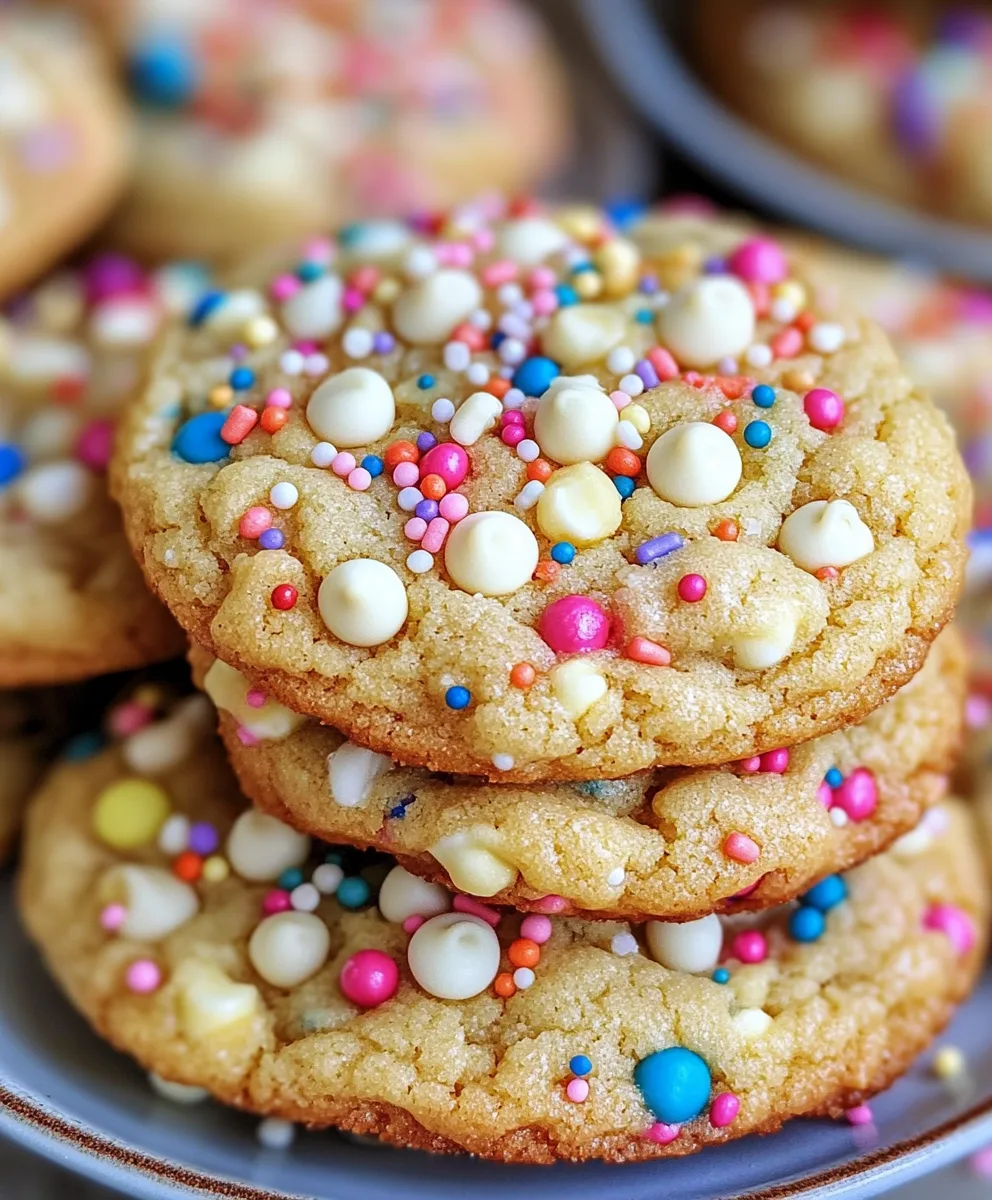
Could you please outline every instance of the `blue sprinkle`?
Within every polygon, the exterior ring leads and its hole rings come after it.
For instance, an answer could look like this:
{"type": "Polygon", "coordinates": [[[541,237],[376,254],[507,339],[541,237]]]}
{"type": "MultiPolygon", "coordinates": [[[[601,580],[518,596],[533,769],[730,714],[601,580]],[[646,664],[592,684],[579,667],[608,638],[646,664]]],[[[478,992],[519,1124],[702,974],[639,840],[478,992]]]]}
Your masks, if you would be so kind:
{"type": "Polygon", "coordinates": [[[574,545],[569,542],[558,542],[551,547],[550,554],[552,559],[558,563],[564,565],[568,565],[574,560],[576,553],[576,549],[574,545]]]}
{"type": "Polygon", "coordinates": [[[277,550],[282,549],[285,544],[285,536],[282,530],[274,528],[270,528],[262,532],[258,539],[260,548],[264,550],[277,550]]]}
{"type": "Polygon", "coordinates": [[[718,967],[713,972],[711,977],[713,981],[719,984],[727,984],[730,978],[730,971],[723,967],[718,967]]]}
{"type": "Polygon", "coordinates": [[[102,749],[105,743],[104,736],[98,731],[92,731],[75,736],[67,742],[63,749],[63,757],[70,761],[78,762],[92,757],[102,749]]]}
{"type": "Polygon", "coordinates": [[[336,851],[330,851],[324,855],[324,863],[332,865],[342,865],[343,857],[341,853],[336,851]]]}
{"type": "Polygon", "coordinates": [[[772,430],[766,422],[759,420],[750,422],[745,428],[743,435],[746,443],[753,448],[761,449],[766,447],[772,439],[772,430]]]}
{"type": "Polygon", "coordinates": [[[208,290],[197,301],[190,312],[187,323],[194,328],[203,324],[223,303],[226,297],[226,293],[219,290],[208,290]]]}
{"type": "Polygon", "coordinates": [[[843,780],[842,772],[836,767],[832,767],[826,772],[825,781],[831,788],[837,788],[842,784],[843,780]]]}
{"type": "Polygon", "coordinates": [[[613,483],[622,500],[628,499],[633,493],[636,487],[636,483],[634,479],[628,476],[622,476],[618,475],[613,477],[613,483]]]}
{"type": "Polygon", "coordinates": [[[601,799],[610,794],[611,786],[611,781],[595,780],[576,782],[573,786],[575,790],[581,794],[593,797],[597,799],[601,799]]]}
{"type": "Polygon", "coordinates": [[[350,909],[359,909],[369,902],[371,894],[370,886],[365,879],[360,876],[351,876],[343,879],[339,885],[335,895],[336,900],[344,907],[350,909]]]}
{"type": "Polygon", "coordinates": [[[571,268],[571,272],[572,276],[595,271],[596,267],[592,261],[587,260],[576,264],[571,268]]]}
{"type": "Polygon", "coordinates": [[[520,390],[527,396],[540,397],[561,373],[558,363],[544,356],[533,356],[523,360],[517,367],[512,377],[512,385],[520,390]]]}
{"type": "Polygon", "coordinates": [[[278,887],[287,891],[291,891],[303,882],[303,874],[300,868],[288,868],[279,875],[277,882],[278,887]]]}
{"type": "Polygon", "coordinates": [[[471,692],[463,686],[456,685],[448,688],[445,694],[445,701],[448,707],[454,710],[462,710],[468,707],[472,701],[471,692]]]}
{"type": "Polygon", "coordinates": [[[188,46],[180,39],[159,36],[154,40],[137,47],[131,56],[127,68],[130,85],[138,101],[161,108],[177,108],[186,104],[194,96],[198,83],[198,65],[188,46]]]}
{"type": "Polygon", "coordinates": [[[658,560],[682,548],[685,544],[682,536],[675,532],[669,532],[648,540],[640,545],[635,549],[634,556],[637,563],[641,565],[645,565],[658,560]]]}
{"type": "Polygon", "coordinates": [[[388,817],[395,819],[404,819],[407,808],[415,802],[416,798],[415,794],[409,793],[398,801],[399,802],[388,811],[388,817]]]}
{"type": "Polygon", "coordinates": [[[635,314],[635,322],[643,324],[650,324],[654,321],[655,313],[649,309],[638,309],[635,314]]]}
{"type": "Polygon", "coordinates": [[[310,261],[304,261],[299,264],[296,270],[297,277],[301,282],[306,283],[312,282],[321,277],[324,273],[324,269],[322,265],[316,262],[310,261]]]}
{"type": "Polygon", "coordinates": [[[12,443],[0,443],[0,486],[5,486],[17,478],[24,471],[26,464],[26,459],[20,447],[12,443]]]}
{"type": "Polygon", "coordinates": [[[491,348],[496,349],[505,341],[508,335],[498,329],[490,336],[490,344],[491,348]]]}
{"type": "Polygon", "coordinates": [[[560,307],[567,307],[575,305],[580,302],[577,292],[570,285],[564,284],[559,284],[554,288],[560,307]]]}
{"type": "Polygon", "coordinates": [[[789,921],[789,933],[796,942],[809,943],[817,941],[823,935],[826,925],[826,919],[824,915],[819,909],[809,906],[804,906],[795,910],[791,915],[789,921]]]}
{"type": "Polygon", "coordinates": [[[681,1124],[693,1119],[701,1113],[709,1100],[712,1088],[712,1080],[709,1068],[700,1055],[684,1047],[673,1046],[649,1055],[637,1063],[634,1070],[634,1080],[641,1092],[646,1106],[658,1121],[668,1124],[681,1124]]]}
{"type": "Polygon", "coordinates": [[[426,390],[435,386],[435,377],[430,374],[421,374],[417,380],[417,385],[419,389],[426,390]]]}
{"type": "Polygon", "coordinates": [[[569,1069],[573,1075],[580,1076],[588,1075],[592,1069],[592,1063],[588,1056],[580,1054],[572,1057],[569,1063],[569,1069]]]}
{"type": "Polygon", "coordinates": [[[231,387],[236,390],[246,390],[251,388],[255,382],[255,374],[250,368],[243,366],[239,366],[232,371],[229,377],[228,381],[231,387]]]}
{"type": "Polygon", "coordinates": [[[827,877],[822,880],[801,897],[801,903],[823,912],[827,912],[845,900],[848,893],[847,885],[841,876],[836,874],[827,877]]]}
{"type": "Polygon", "coordinates": [[[776,397],[774,389],[766,384],[760,384],[755,386],[751,394],[751,398],[754,404],[762,408],[770,408],[774,405],[776,397]]]}
{"type": "Polygon", "coordinates": [[[360,465],[367,471],[371,477],[376,478],[382,474],[384,469],[384,463],[382,459],[375,455],[367,455],[363,457],[360,465]]]}
{"type": "Polygon", "coordinates": [[[617,198],[616,200],[610,201],[605,205],[606,212],[612,224],[621,231],[627,228],[643,214],[647,208],[646,204],[642,201],[630,198],[617,198]]]}
{"type": "Polygon", "coordinates": [[[176,432],[171,445],[172,452],[185,462],[198,464],[221,461],[229,457],[231,447],[219,435],[226,419],[226,413],[222,411],[212,411],[197,415],[187,420],[176,432]]]}

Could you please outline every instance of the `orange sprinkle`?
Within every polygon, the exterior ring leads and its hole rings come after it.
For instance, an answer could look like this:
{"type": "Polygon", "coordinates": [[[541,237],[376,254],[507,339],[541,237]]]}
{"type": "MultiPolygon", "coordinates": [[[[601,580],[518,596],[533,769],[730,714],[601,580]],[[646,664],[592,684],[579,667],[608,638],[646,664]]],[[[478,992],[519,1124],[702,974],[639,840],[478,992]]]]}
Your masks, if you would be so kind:
{"type": "Polygon", "coordinates": [[[419,488],[425,498],[436,501],[441,499],[445,495],[447,490],[447,486],[443,478],[437,474],[428,474],[421,479],[419,483],[419,488]]]}
{"type": "Polygon", "coordinates": [[[740,399],[744,392],[747,382],[743,376],[717,376],[715,381],[717,385],[727,399],[734,400],[740,399]]]}
{"type": "Polygon", "coordinates": [[[508,998],[513,996],[517,990],[510,973],[501,973],[494,981],[493,987],[497,995],[504,998],[508,998]]]}
{"type": "Polygon", "coordinates": [[[816,578],[822,581],[831,582],[839,578],[840,573],[838,569],[832,566],[824,566],[817,570],[814,574],[816,578]]]}
{"type": "Polygon", "coordinates": [[[420,451],[414,443],[402,440],[391,443],[384,451],[383,458],[385,465],[391,470],[402,462],[418,462],[420,457],[420,451]]]}
{"type": "Polygon", "coordinates": [[[484,386],[482,390],[486,391],[500,399],[503,397],[510,388],[511,384],[510,380],[494,375],[489,380],[484,386]]]}
{"type": "Polygon", "coordinates": [[[727,541],[738,541],[740,530],[737,522],[731,518],[723,518],[716,523],[712,530],[713,535],[720,540],[727,541]]]}
{"type": "Polygon", "coordinates": [[[557,577],[560,572],[560,565],[553,560],[540,560],[534,572],[534,578],[547,582],[553,582],[557,577]]]}
{"type": "Polygon", "coordinates": [[[544,459],[538,458],[527,465],[527,476],[529,480],[535,480],[543,483],[547,481],[553,472],[551,464],[544,459]]]}
{"type": "Polygon", "coordinates": [[[626,447],[615,447],[608,454],[605,463],[607,470],[614,474],[623,476],[634,477],[638,474],[641,468],[641,461],[638,455],[626,447]]]}
{"type": "Polygon", "coordinates": [[[539,963],[541,956],[540,945],[529,938],[518,938],[510,944],[507,953],[509,960],[514,967],[524,967],[533,968],[539,963]]]}
{"type": "Polygon", "coordinates": [[[474,352],[479,352],[486,348],[487,337],[483,330],[472,324],[467,322],[457,326],[450,336],[450,340],[463,342],[474,352]]]}
{"type": "Polygon", "coordinates": [[[755,281],[746,285],[751,295],[757,317],[762,318],[768,315],[771,302],[770,288],[766,283],[755,281]]]}
{"type": "Polygon", "coordinates": [[[203,864],[202,859],[199,855],[191,851],[186,851],[179,854],[174,860],[172,864],[173,873],[180,879],[186,882],[195,882],[201,877],[203,864]]]}
{"type": "Polygon", "coordinates": [[[667,648],[642,636],[634,636],[626,646],[625,654],[629,659],[649,665],[662,666],[668,666],[671,662],[671,654],[667,648]]]}
{"type": "Polygon", "coordinates": [[[281,430],[288,420],[288,414],[285,409],[270,405],[263,410],[260,423],[263,430],[270,434],[274,434],[281,430]]]}
{"type": "Polygon", "coordinates": [[[349,284],[360,292],[367,294],[371,293],[381,280],[381,271],[376,267],[370,264],[366,264],[355,269],[349,276],[349,284]]]}
{"type": "Polygon", "coordinates": [[[783,329],[772,338],[769,343],[770,348],[776,358],[793,358],[800,352],[803,346],[803,334],[797,327],[791,326],[783,329]]]}
{"type": "Polygon", "coordinates": [[[725,409],[720,412],[714,418],[712,423],[728,434],[732,434],[736,431],[738,424],[738,420],[736,414],[729,409],[725,409]]]}
{"type": "Polygon", "coordinates": [[[521,662],[514,665],[509,676],[511,685],[517,688],[524,690],[532,686],[536,679],[536,669],[528,662],[521,662]]]}
{"type": "Polygon", "coordinates": [[[794,326],[804,333],[808,332],[816,322],[816,317],[809,309],[797,315],[793,322],[794,326]]]}

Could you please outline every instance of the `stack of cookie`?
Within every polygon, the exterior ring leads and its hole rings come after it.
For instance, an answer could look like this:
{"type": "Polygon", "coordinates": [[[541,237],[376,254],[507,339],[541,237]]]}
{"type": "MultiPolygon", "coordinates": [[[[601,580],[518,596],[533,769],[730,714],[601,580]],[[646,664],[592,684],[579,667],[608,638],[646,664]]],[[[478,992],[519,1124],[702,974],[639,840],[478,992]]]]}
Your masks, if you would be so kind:
{"type": "Polygon", "coordinates": [[[177,1099],[209,1094],[272,1119],[370,1133],[401,1145],[528,1162],[679,1155],[812,1113],[870,1120],[864,1101],[908,1068],[970,989],[981,962],[990,901],[970,811],[944,795],[961,734],[965,655],[949,623],[962,583],[971,492],[948,422],[904,375],[884,334],[870,321],[819,312],[806,279],[780,243],[689,212],[656,215],[491,201],[408,222],[371,220],[242,262],[158,338],[143,391],[121,421],[110,481],[145,578],[189,635],[194,676],[220,714],[201,696],[159,701],[136,733],[55,770],[32,808],[21,887],[24,918],[68,994],[104,1036],[136,1057],[177,1099]]]}

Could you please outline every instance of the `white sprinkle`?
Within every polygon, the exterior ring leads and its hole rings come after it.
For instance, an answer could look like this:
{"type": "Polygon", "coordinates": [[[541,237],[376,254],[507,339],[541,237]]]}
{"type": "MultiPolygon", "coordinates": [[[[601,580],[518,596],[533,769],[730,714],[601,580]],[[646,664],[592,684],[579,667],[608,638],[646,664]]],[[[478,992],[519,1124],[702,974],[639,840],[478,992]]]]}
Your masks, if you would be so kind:
{"type": "Polygon", "coordinates": [[[632,349],[627,346],[617,346],[609,352],[606,361],[607,369],[612,373],[619,376],[625,375],[633,370],[636,361],[636,357],[632,349]]]}
{"type": "Polygon", "coordinates": [[[444,366],[449,370],[458,372],[463,371],[469,366],[471,359],[471,351],[464,341],[450,341],[444,346],[443,355],[444,366]]]}
{"type": "Polygon", "coordinates": [[[738,363],[736,359],[728,356],[720,359],[717,365],[718,373],[722,375],[735,375],[738,371],[738,363]]]}
{"type": "Polygon", "coordinates": [[[417,549],[410,554],[406,560],[406,564],[407,568],[416,574],[422,574],[430,571],[434,564],[434,557],[428,551],[421,549],[417,549]]]}
{"type": "Polygon", "coordinates": [[[521,490],[514,499],[514,506],[523,511],[528,511],[535,506],[544,490],[545,486],[540,480],[530,480],[521,490]]]}
{"type": "Polygon", "coordinates": [[[519,364],[527,355],[526,347],[522,341],[515,337],[508,337],[500,343],[497,353],[501,360],[508,365],[519,364]]]}
{"type": "Polygon", "coordinates": [[[476,361],[471,363],[465,371],[466,378],[472,385],[481,386],[485,384],[489,381],[491,374],[489,367],[484,363],[476,361]]]}
{"type": "Polygon", "coordinates": [[[288,510],[295,506],[299,499],[299,492],[295,485],[287,481],[280,481],[270,490],[269,497],[271,504],[279,510],[288,510]]]}
{"type": "Polygon", "coordinates": [[[539,456],[540,452],[540,448],[537,442],[531,439],[524,438],[516,447],[517,456],[524,462],[531,462],[536,460],[539,456]]]}
{"type": "Polygon", "coordinates": [[[535,974],[532,969],[525,967],[520,967],[515,970],[513,974],[513,981],[518,989],[525,990],[535,983],[535,974]]]}
{"type": "Polygon", "coordinates": [[[501,285],[497,292],[497,298],[500,305],[506,308],[510,308],[524,298],[523,290],[519,284],[510,282],[501,285]]]}
{"type": "Polygon", "coordinates": [[[423,278],[431,274],[436,270],[438,265],[434,252],[427,246],[420,245],[412,248],[405,257],[403,264],[403,269],[406,276],[412,280],[423,278]]]}
{"type": "Polygon", "coordinates": [[[449,422],[456,411],[455,406],[451,400],[447,398],[439,398],[432,406],[431,413],[434,420],[440,423],[445,424],[449,422]]]}
{"type": "Polygon", "coordinates": [[[416,487],[409,486],[401,489],[397,496],[397,502],[400,508],[404,511],[413,511],[416,507],[424,498],[422,492],[416,487]]]}
{"type": "Polygon", "coordinates": [[[644,390],[644,383],[640,376],[635,373],[631,373],[624,376],[619,383],[619,390],[630,396],[635,397],[641,394],[644,390]]]}
{"type": "Polygon", "coordinates": [[[794,302],[786,298],[781,298],[774,301],[770,307],[770,314],[775,321],[785,324],[789,324],[795,319],[798,311],[794,302]]]}
{"type": "Polygon", "coordinates": [[[324,863],[315,868],[311,877],[311,882],[318,891],[323,894],[334,894],[344,877],[344,873],[341,867],[332,863],[324,863]]]}
{"type": "Polygon", "coordinates": [[[534,316],[534,311],[532,303],[526,300],[522,300],[515,304],[512,310],[514,314],[524,321],[531,322],[534,316]]]}
{"type": "Polygon", "coordinates": [[[607,877],[607,884],[612,887],[618,887],[622,885],[625,879],[625,871],[622,866],[618,866],[611,871],[607,877]]]}
{"type": "Polygon", "coordinates": [[[834,827],[841,828],[847,824],[849,819],[847,812],[838,806],[835,806],[830,809],[829,815],[834,827]]]}
{"type": "Polygon", "coordinates": [[[842,324],[831,322],[823,322],[812,326],[807,336],[808,344],[817,352],[826,354],[833,353],[840,349],[846,342],[846,334],[842,324]]]}
{"type": "Polygon", "coordinates": [[[619,421],[616,428],[616,440],[618,444],[635,451],[640,449],[643,444],[643,439],[633,423],[625,419],[619,421]]]}
{"type": "Polygon", "coordinates": [[[288,1149],[295,1139],[296,1129],[293,1123],[273,1117],[268,1117],[260,1121],[256,1129],[256,1136],[259,1143],[265,1148],[271,1150],[283,1150],[288,1149]]]}
{"type": "Polygon", "coordinates": [[[185,816],[177,813],[169,816],[159,830],[157,841],[158,848],[166,855],[175,856],[185,851],[188,847],[189,842],[190,822],[185,816]]]}
{"type": "Polygon", "coordinates": [[[303,373],[307,376],[313,378],[319,377],[323,375],[328,371],[330,364],[328,357],[324,353],[317,352],[307,356],[304,361],[303,366],[303,373]]]}
{"type": "Polygon", "coordinates": [[[290,901],[294,911],[313,912],[318,907],[320,900],[320,892],[314,884],[304,882],[293,889],[290,894],[290,901]]]}
{"type": "Polygon", "coordinates": [[[760,368],[769,366],[773,360],[773,355],[770,347],[764,344],[756,343],[751,346],[746,350],[744,355],[746,363],[751,366],[760,368]]]}
{"type": "Polygon", "coordinates": [[[639,953],[639,947],[636,938],[628,932],[615,935],[611,940],[611,949],[614,954],[621,957],[630,956],[639,953]]]}
{"type": "Polygon", "coordinates": [[[163,553],[163,563],[168,567],[173,567],[177,565],[178,557],[174,549],[169,548],[163,553]]]}
{"type": "Polygon", "coordinates": [[[348,357],[356,359],[363,359],[371,354],[373,347],[373,336],[370,330],[359,327],[351,327],[344,335],[342,339],[342,348],[348,357]]]}
{"type": "Polygon", "coordinates": [[[515,760],[511,755],[503,753],[498,753],[493,755],[491,760],[494,767],[500,771],[508,771],[512,769],[515,764],[515,760]]]}
{"type": "Polygon", "coordinates": [[[330,442],[322,441],[316,444],[311,452],[311,462],[316,466],[322,468],[328,468],[338,453],[336,448],[330,442]]]}
{"type": "Polygon", "coordinates": [[[304,356],[297,350],[290,349],[284,352],[281,356],[279,362],[280,368],[285,374],[292,375],[299,375],[303,371],[304,363],[304,356]]]}
{"type": "Polygon", "coordinates": [[[484,331],[490,329],[492,325],[492,316],[486,309],[478,309],[469,316],[469,323],[475,327],[484,331]]]}
{"type": "MultiPolygon", "coordinates": [[[[524,404],[526,400],[526,396],[520,388],[512,387],[505,392],[502,403],[505,410],[516,410],[521,408],[524,404]]],[[[510,375],[513,373],[511,368],[510,375]]]]}

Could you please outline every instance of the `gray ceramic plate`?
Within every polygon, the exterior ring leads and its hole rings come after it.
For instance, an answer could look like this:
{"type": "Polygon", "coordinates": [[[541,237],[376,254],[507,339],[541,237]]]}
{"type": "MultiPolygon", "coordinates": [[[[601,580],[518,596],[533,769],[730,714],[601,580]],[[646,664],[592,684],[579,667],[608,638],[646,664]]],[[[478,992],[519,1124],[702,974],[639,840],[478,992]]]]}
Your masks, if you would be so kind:
{"type": "Polygon", "coordinates": [[[186,1109],[156,1098],[139,1069],[100,1042],[61,998],[18,928],[9,878],[0,885],[0,929],[4,952],[0,983],[0,1131],[62,1164],[140,1200],[174,1200],[181,1196],[251,1200],[397,1200],[398,1196],[430,1200],[504,1200],[509,1193],[535,1200],[695,1200],[802,1197],[808,1200],[872,1195],[966,1154],[992,1138],[992,972],[944,1038],[964,1050],[973,1071],[973,1084],[954,1096],[927,1071],[925,1061],[873,1105],[877,1126],[854,1129],[842,1122],[796,1121],[771,1138],[750,1138],[691,1158],[625,1167],[594,1165],[533,1168],[498,1166],[467,1158],[444,1158],[356,1143],[330,1133],[301,1135],[288,1152],[263,1151],[254,1138],[255,1121],[210,1104],[186,1109]]]}

